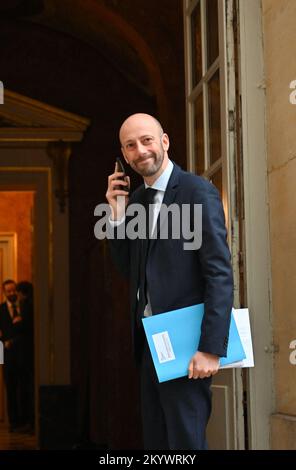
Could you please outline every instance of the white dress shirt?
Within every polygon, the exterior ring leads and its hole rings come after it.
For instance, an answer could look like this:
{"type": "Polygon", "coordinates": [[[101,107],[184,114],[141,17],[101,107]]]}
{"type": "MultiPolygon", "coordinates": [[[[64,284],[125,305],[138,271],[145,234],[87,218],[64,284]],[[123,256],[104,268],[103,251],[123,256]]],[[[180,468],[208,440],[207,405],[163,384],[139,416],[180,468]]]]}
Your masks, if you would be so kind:
{"type": "MultiPolygon", "coordinates": [[[[8,300],[6,300],[7,305],[8,309],[11,319],[13,319],[13,304],[8,300]]],[[[20,315],[20,307],[18,303],[19,302],[15,302],[15,304],[18,315],[20,315]]]]}

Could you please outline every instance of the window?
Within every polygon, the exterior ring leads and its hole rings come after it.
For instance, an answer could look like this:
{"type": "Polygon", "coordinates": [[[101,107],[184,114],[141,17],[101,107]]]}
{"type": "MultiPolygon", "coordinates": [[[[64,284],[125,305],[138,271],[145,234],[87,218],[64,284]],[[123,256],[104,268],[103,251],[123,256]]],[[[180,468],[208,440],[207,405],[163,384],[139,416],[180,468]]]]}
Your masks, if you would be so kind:
{"type": "Polygon", "coordinates": [[[188,169],[211,180],[222,194],[223,186],[223,162],[222,139],[221,106],[222,101],[221,90],[221,77],[224,72],[221,68],[222,64],[221,57],[221,48],[219,36],[219,22],[224,2],[220,0],[185,0],[185,30],[187,90],[186,89],[187,112],[188,144],[188,169]]]}

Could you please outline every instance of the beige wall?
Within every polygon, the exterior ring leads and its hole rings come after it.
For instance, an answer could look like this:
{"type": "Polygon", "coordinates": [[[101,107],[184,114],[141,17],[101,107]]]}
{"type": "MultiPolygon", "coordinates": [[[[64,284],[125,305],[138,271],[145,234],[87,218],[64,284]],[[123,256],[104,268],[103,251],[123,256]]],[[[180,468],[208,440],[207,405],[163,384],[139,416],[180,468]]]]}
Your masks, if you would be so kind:
{"type": "Polygon", "coordinates": [[[18,275],[16,281],[32,281],[32,242],[31,219],[31,212],[33,208],[33,203],[34,195],[32,191],[0,191],[0,232],[15,232],[17,235],[17,271],[18,275]]]}
{"type": "Polygon", "coordinates": [[[295,52],[296,34],[296,0],[262,0],[266,81],[267,105],[267,133],[268,177],[270,208],[270,227],[273,313],[274,337],[274,343],[279,346],[279,351],[275,355],[275,389],[276,413],[271,419],[272,444],[273,448],[296,448],[296,365],[290,364],[289,357],[291,352],[289,348],[290,342],[296,338],[296,197],[296,105],[292,105],[289,100],[291,91],[289,87],[292,80],[296,80],[296,56],[295,52]]]}

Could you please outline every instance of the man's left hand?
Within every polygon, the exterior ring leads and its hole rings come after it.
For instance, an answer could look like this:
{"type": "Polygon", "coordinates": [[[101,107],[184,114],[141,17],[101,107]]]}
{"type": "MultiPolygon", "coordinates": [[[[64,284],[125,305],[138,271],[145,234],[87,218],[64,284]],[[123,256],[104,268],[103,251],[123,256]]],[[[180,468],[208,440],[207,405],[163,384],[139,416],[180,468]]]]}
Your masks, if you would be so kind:
{"type": "Polygon", "coordinates": [[[13,342],[12,340],[8,340],[4,342],[4,349],[11,349],[12,345],[13,347],[13,342]]]}
{"type": "Polygon", "coordinates": [[[208,353],[197,351],[192,358],[189,364],[188,371],[189,369],[188,377],[189,379],[194,378],[194,379],[201,378],[209,377],[216,374],[219,369],[219,356],[208,353]]]}

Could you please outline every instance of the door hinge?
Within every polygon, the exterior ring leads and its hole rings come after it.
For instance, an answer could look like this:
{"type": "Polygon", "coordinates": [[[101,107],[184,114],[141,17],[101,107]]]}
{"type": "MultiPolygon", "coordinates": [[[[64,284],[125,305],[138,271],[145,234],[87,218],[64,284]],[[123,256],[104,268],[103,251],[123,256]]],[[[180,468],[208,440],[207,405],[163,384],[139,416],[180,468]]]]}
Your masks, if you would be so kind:
{"type": "Polygon", "coordinates": [[[244,272],[244,253],[241,251],[239,251],[239,255],[238,259],[239,258],[238,262],[239,266],[239,272],[242,273],[244,272]]]}
{"type": "Polygon", "coordinates": [[[233,110],[229,110],[228,115],[228,124],[229,130],[230,132],[234,132],[235,128],[235,112],[233,110]]]}

